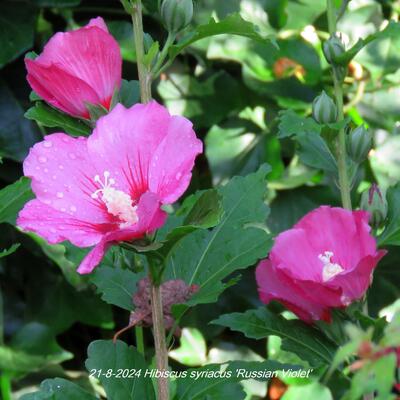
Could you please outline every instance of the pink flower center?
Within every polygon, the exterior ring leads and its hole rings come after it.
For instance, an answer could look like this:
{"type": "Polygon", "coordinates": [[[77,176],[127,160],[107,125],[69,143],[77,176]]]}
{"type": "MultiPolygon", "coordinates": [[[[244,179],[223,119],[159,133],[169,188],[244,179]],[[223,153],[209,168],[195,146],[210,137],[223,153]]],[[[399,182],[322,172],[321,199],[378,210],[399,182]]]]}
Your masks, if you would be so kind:
{"type": "Polygon", "coordinates": [[[335,276],[339,274],[344,271],[344,270],[341,265],[340,265],[336,263],[332,263],[331,260],[334,255],[333,252],[329,251],[325,251],[324,253],[319,255],[318,257],[323,264],[322,274],[322,278],[323,282],[326,282],[330,280],[335,276]]]}
{"type": "Polygon", "coordinates": [[[121,228],[126,228],[138,222],[137,206],[133,206],[131,197],[123,191],[113,188],[116,183],[114,179],[110,178],[110,171],[104,171],[104,182],[102,182],[100,176],[96,175],[94,178],[95,182],[100,184],[101,188],[98,189],[90,196],[94,199],[98,199],[100,194],[102,200],[106,206],[107,210],[110,214],[119,218],[122,222],[120,225],[121,228]]]}

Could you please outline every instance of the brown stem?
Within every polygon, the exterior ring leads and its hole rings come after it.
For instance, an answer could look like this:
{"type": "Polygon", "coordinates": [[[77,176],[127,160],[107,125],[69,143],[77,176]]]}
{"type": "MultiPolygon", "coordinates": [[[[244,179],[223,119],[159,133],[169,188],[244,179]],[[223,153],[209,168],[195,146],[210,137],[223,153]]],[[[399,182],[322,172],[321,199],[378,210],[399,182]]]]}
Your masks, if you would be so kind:
{"type": "MultiPolygon", "coordinates": [[[[145,63],[144,58],[144,38],[142,18],[142,5],[141,0],[131,0],[132,12],[132,19],[134,34],[138,72],[140,85],[141,97],[142,102],[147,103],[152,99],[151,92],[152,75],[145,63]]],[[[153,333],[155,345],[155,349],[157,369],[165,374],[168,370],[168,354],[166,345],[164,321],[162,303],[161,291],[159,282],[155,282],[151,278],[151,302],[153,326],[153,333]]],[[[169,381],[167,377],[162,376],[157,379],[158,393],[158,400],[169,400],[169,381]]]]}
{"type": "MultiPolygon", "coordinates": [[[[155,345],[156,359],[157,369],[164,374],[168,371],[168,356],[166,344],[164,323],[162,302],[161,289],[160,285],[156,284],[152,280],[151,287],[151,304],[152,310],[153,330],[155,345]]],[[[158,380],[158,400],[169,400],[169,383],[167,377],[161,376],[158,380]]]]}

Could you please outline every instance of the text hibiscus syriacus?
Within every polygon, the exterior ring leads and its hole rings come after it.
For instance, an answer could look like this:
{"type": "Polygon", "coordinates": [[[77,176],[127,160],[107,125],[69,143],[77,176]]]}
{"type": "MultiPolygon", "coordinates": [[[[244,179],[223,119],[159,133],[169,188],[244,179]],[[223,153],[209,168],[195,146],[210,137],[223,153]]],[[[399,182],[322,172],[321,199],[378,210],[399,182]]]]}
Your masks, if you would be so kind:
{"type": "Polygon", "coordinates": [[[336,307],[345,307],[353,301],[362,297],[371,283],[372,273],[378,262],[385,254],[384,250],[377,251],[376,241],[370,232],[370,227],[368,223],[368,213],[361,211],[350,211],[345,209],[323,206],[305,215],[293,228],[278,234],[268,259],[261,261],[256,270],[256,276],[260,297],[263,302],[268,303],[272,300],[277,300],[286,306],[305,321],[322,320],[330,321],[330,309],[336,307]]]}
{"type": "Polygon", "coordinates": [[[53,244],[67,240],[79,247],[95,246],[79,266],[78,273],[89,273],[98,265],[109,246],[116,242],[133,240],[153,231],[164,223],[166,214],[159,206],[175,202],[188,187],[195,158],[202,150],[202,144],[193,131],[191,122],[182,117],[170,115],[166,108],[153,101],[145,105],[138,104],[128,109],[119,104],[107,115],[99,119],[92,135],[88,138],[72,138],[61,132],[46,136],[44,140],[33,147],[24,163],[24,174],[32,179],[32,188],[37,198],[27,203],[19,216],[18,225],[25,230],[36,232],[53,244]]]}
{"type": "Polygon", "coordinates": [[[89,117],[87,103],[104,107],[109,110],[113,94],[121,85],[122,60],[120,50],[117,42],[108,32],[107,27],[101,16],[91,20],[87,26],[70,32],[60,32],[53,36],[39,56],[33,60],[26,58],[25,62],[28,73],[27,78],[33,90],[42,98],[51,105],[73,116],[85,118],[89,117]]]}

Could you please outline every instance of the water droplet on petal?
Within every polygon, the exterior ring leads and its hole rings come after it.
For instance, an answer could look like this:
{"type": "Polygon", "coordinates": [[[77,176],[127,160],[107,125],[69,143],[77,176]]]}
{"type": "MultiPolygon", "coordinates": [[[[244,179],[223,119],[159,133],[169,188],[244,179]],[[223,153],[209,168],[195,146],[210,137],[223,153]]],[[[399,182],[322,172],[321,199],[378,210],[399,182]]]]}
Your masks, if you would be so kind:
{"type": "Polygon", "coordinates": [[[64,166],[60,164],[58,167],[61,171],[62,170],[64,169],[64,166]]]}
{"type": "Polygon", "coordinates": [[[77,158],[75,154],[73,153],[69,153],[69,155],[70,159],[75,160],[77,158]]]}
{"type": "Polygon", "coordinates": [[[47,158],[43,156],[40,156],[38,159],[39,162],[42,163],[46,163],[47,162],[47,158]]]}
{"type": "Polygon", "coordinates": [[[57,197],[59,198],[63,198],[64,196],[63,192],[57,192],[57,197]]]}
{"type": "Polygon", "coordinates": [[[175,176],[176,180],[178,180],[182,177],[182,173],[180,172],[178,172],[175,176]]]}
{"type": "Polygon", "coordinates": [[[53,144],[52,143],[50,140],[46,140],[45,142],[44,140],[43,146],[46,148],[51,148],[53,144]]]}
{"type": "Polygon", "coordinates": [[[70,206],[70,211],[72,212],[76,212],[77,210],[78,209],[74,206],[70,206]]]}

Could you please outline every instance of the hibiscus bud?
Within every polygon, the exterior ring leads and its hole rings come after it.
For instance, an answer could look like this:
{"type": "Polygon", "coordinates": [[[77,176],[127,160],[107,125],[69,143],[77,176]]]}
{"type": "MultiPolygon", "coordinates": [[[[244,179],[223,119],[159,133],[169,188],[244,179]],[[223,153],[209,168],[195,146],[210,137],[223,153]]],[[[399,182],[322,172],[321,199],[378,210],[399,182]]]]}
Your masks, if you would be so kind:
{"type": "Polygon", "coordinates": [[[161,6],[161,14],[162,20],[164,24],[168,31],[172,33],[176,33],[182,30],[189,24],[192,19],[193,15],[193,0],[164,0],[161,6]]]}
{"type": "Polygon", "coordinates": [[[324,42],[323,47],[323,52],[326,59],[330,64],[335,64],[335,59],[341,55],[345,52],[345,47],[342,40],[340,36],[336,34],[332,35],[327,41],[324,42]]]}
{"type": "Polygon", "coordinates": [[[371,226],[377,228],[383,223],[387,216],[388,208],[386,197],[382,193],[377,185],[373,184],[370,189],[362,194],[360,208],[369,212],[370,216],[369,222],[371,226]]]}
{"type": "Polygon", "coordinates": [[[363,126],[359,126],[350,133],[347,143],[347,150],[350,157],[354,162],[359,163],[363,162],[367,158],[368,154],[371,149],[372,145],[372,133],[363,126]]]}
{"type": "Polygon", "coordinates": [[[323,91],[322,91],[321,95],[317,96],[314,100],[312,106],[312,114],[315,120],[320,123],[324,124],[336,122],[337,118],[337,108],[333,100],[323,91]]]}

